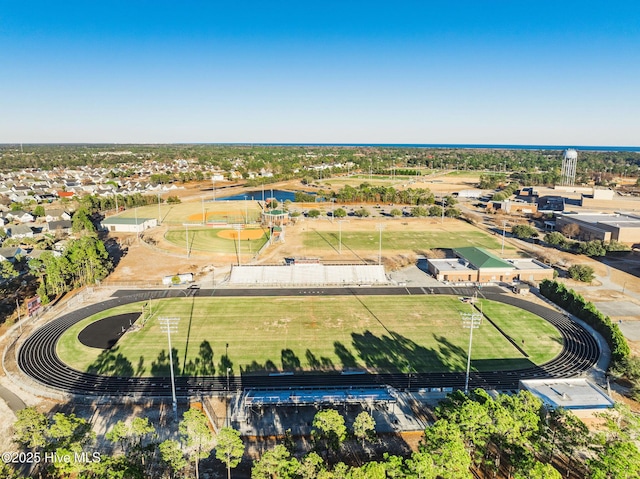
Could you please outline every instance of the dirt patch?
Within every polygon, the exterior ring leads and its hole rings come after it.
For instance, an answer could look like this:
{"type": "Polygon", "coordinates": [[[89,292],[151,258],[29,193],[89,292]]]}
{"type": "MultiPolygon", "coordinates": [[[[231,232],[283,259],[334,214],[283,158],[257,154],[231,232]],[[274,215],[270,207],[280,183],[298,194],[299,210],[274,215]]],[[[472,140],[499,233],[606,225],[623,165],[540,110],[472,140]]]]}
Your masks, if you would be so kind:
{"type": "Polygon", "coordinates": [[[264,231],[260,229],[244,229],[242,230],[222,230],[216,234],[217,236],[225,239],[236,240],[238,239],[238,232],[240,235],[240,240],[254,240],[259,239],[264,235],[264,231]]]}
{"type": "MultiPolygon", "coordinates": [[[[206,222],[222,220],[229,216],[232,217],[243,217],[244,212],[237,210],[217,210],[214,212],[205,212],[206,222]]],[[[202,222],[203,217],[202,213],[196,213],[188,216],[187,220],[191,222],[202,222]]]]}
{"type": "MultiPolygon", "coordinates": [[[[233,258],[222,255],[202,255],[194,253],[187,259],[183,249],[180,253],[177,248],[173,248],[167,241],[162,244],[167,248],[160,249],[138,242],[134,242],[128,248],[118,265],[105,282],[107,284],[111,283],[144,282],[159,284],[164,276],[190,272],[197,276],[210,274],[217,268],[224,266],[228,268],[233,258]]],[[[223,274],[223,271],[216,271],[216,276],[223,274]]]]}

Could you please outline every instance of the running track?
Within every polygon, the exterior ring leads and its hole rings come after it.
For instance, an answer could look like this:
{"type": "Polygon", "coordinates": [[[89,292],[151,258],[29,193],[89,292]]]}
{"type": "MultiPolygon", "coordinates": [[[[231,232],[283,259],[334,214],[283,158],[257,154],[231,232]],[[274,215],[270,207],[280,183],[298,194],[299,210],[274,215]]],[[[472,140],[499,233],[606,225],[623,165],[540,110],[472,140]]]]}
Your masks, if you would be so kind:
{"type": "MultiPolygon", "coordinates": [[[[56,352],[56,344],[61,335],[76,322],[100,311],[120,305],[151,299],[188,296],[241,296],[384,295],[408,295],[441,294],[472,296],[476,289],[456,287],[425,288],[419,287],[373,287],[367,288],[238,289],[117,291],[111,299],[58,317],[35,331],[20,347],[17,357],[18,366],[27,375],[39,383],[65,393],[102,396],[171,396],[170,378],[160,377],[112,377],[83,373],[69,367],[60,360],[56,352]]],[[[598,361],[600,350],[594,337],[583,328],[556,311],[503,293],[501,289],[488,287],[481,290],[481,297],[513,305],[531,312],[547,320],[559,330],[563,338],[563,349],[557,357],[542,365],[513,371],[471,372],[470,387],[502,390],[517,389],[519,379],[575,377],[589,369],[598,361]]],[[[444,388],[463,389],[465,373],[437,373],[391,374],[363,374],[351,375],[306,373],[286,376],[235,376],[229,379],[231,390],[247,388],[337,387],[387,385],[397,388],[444,388]]],[[[224,377],[176,377],[177,395],[181,397],[226,390],[228,380],[224,377]]]]}

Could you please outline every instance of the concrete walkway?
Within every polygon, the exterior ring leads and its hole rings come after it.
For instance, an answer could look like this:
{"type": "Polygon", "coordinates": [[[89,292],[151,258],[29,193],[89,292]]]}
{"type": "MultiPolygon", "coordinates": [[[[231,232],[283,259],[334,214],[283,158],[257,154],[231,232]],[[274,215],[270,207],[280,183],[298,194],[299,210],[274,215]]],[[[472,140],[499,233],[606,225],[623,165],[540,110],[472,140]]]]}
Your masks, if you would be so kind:
{"type": "Polygon", "coordinates": [[[21,398],[8,389],[1,385],[0,386],[0,397],[8,406],[14,413],[25,408],[26,405],[21,398]]]}

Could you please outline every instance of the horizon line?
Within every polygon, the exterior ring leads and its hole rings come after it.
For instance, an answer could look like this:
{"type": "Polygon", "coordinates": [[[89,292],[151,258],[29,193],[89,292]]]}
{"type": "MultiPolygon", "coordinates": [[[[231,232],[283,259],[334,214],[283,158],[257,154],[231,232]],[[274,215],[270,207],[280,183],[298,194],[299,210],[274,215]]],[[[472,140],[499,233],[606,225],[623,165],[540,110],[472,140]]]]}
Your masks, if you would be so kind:
{"type": "Polygon", "coordinates": [[[400,148],[484,149],[545,150],[562,150],[571,149],[595,151],[640,151],[640,146],[632,146],[624,145],[620,146],[608,145],[583,145],[515,144],[479,143],[344,143],[302,142],[168,142],[164,143],[158,142],[68,142],[31,142],[27,143],[15,142],[0,143],[0,147],[49,146],[128,146],[199,145],[222,146],[263,146],[268,147],[272,146],[335,147],[377,147],[400,148]]]}

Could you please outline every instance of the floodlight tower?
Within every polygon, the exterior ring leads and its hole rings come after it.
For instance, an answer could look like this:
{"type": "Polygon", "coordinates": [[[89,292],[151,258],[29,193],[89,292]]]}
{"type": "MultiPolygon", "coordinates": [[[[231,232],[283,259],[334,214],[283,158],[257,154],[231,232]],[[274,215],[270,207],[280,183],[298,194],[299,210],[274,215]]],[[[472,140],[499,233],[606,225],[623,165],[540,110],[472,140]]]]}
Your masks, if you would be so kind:
{"type": "Polygon", "coordinates": [[[175,383],[175,379],[172,354],[171,333],[177,333],[178,324],[181,318],[173,317],[162,317],[158,319],[162,331],[167,333],[169,352],[169,357],[172,392],[172,407],[176,423],[178,419],[177,410],[177,403],[175,383]]]}
{"type": "Polygon", "coordinates": [[[467,362],[464,393],[468,395],[469,387],[470,368],[471,362],[471,355],[473,336],[473,330],[479,328],[481,324],[483,315],[480,313],[473,312],[471,313],[461,313],[463,328],[468,328],[470,332],[469,335],[469,342],[467,358],[467,362]]]}
{"type": "Polygon", "coordinates": [[[562,185],[569,186],[573,186],[575,183],[576,170],[578,157],[576,149],[566,149],[563,155],[562,168],[562,185]]]}

